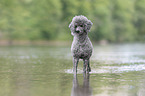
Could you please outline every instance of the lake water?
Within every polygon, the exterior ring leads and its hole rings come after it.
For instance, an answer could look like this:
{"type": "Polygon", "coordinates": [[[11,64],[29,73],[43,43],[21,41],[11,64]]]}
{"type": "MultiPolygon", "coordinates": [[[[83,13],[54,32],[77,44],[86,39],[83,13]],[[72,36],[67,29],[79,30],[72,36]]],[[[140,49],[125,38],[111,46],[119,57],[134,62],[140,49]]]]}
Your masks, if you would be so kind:
{"type": "Polygon", "coordinates": [[[70,46],[59,46],[54,47],[46,46],[18,46],[0,47],[0,96],[145,96],[145,44],[113,44],[109,45],[102,46],[98,45],[94,45],[94,49],[93,54],[90,61],[92,70],[90,74],[84,78],[83,75],[83,63],[84,62],[80,61],[78,67],[78,73],[77,78],[73,78],[73,74],[72,70],[73,66],[72,62],[72,58],[70,50],[70,46]]]}

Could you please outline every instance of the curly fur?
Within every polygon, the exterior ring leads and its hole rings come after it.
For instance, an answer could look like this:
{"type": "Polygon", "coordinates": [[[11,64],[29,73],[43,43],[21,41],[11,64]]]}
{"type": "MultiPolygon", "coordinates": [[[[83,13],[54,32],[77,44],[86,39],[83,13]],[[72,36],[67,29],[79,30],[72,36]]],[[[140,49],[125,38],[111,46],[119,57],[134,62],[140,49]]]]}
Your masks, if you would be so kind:
{"type": "Polygon", "coordinates": [[[82,23],[84,25],[84,29],[86,32],[90,32],[90,29],[93,24],[93,23],[84,16],[82,15],[78,16],[75,16],[72,20],[72,21],[69,26],[70,30],[71,28],[71,33],[74,37],[75,31],[75,23],[82,23]]]}
{"type": "Polygon", "coordinates": [[[75,16],[72,20],[72,21],[69,26],[69,27],[71,31],[71,33],[74,37],[71,48],[71,50],[73,57],[74,72],[76,75],[77,71],[77,67],[79,59],[83,59],[84,61],[84,72],[90,72],[91,70],[89,64],[89,60],[92,54],[92,51],[93,47],[91,42],[88,36],[88,32],[90,32],[90,29],[93,23],[84,16],[82,15],[78,16],[75,16]]]}

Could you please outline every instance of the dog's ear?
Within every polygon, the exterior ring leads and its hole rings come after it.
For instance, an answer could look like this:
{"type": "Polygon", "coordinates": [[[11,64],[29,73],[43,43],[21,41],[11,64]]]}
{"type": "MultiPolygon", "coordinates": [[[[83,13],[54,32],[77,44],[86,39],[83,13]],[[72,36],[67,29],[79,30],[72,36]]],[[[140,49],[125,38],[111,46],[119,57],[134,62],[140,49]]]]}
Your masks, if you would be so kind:
{"type": "Polygon", "coordinates": [[[69,24],[70,31],[71,29],[71,34],[74,36],[73,30],[74,32],[74,30],[72,22],[69,24]]]}
{"type": "Polygon", "coordinates": [[[70,23],[69,26],[70,29],[72,27],[72,23],[70,23]]]}
{"type": "Polygon", "coordinates": [[[90,29],[93,24],[89,19],[87,23],[86,22],[85,30],[88,32],[90,32],[90,29]]]}

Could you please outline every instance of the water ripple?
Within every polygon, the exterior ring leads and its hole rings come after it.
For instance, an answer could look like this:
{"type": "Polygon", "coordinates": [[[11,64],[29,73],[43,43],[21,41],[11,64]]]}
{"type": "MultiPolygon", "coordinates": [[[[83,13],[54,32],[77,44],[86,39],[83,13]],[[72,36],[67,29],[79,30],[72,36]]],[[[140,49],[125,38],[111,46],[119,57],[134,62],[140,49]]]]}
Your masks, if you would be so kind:
{"type": "MultiPolygon", "coordinates": [[[[120,73],[134,71],[140,71],[145,70],[145,64],[133,64],[135,65],[130,65],[126,66],[128,65],[124,66],[102,66],[97,68],[93,67],[92,68],[92,72],[91,70],[90,74],[97,73],[120,73]]],[[[69,74],[73,74],[73,70],[71,69],[65,69],[64,72],[69,74]]],[[[76,73],[81,74],[83,73],[83,70],[82,69],[78,69],[78,72],[76,73]]]]}

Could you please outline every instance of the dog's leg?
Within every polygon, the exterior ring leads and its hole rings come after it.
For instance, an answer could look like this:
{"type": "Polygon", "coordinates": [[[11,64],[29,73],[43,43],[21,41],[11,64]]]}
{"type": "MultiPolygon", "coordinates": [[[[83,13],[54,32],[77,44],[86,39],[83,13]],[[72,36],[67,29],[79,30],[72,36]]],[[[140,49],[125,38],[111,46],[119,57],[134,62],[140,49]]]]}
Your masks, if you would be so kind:
{"type": "Polygon", "coordinates": [[[89,73],[90,71],[89,61],[90,60],[86,59],[84,61],[84,73],[89,73]]]}
{"type": "Polygon", "coordinates": [[[86,64],[84,59],[83,62],[84,60],[83,68],[83,72],[86,73],[86,64]]]}
{"type": "Polygon", "coordinates": [[[88,68],[89,72],[91,72],[90,63],[90,61],[88,61],[88,68]]]}
{"type": "Polygon", "coordinates": [[[73,58],[73,68],[74,76],[78,75],[77,74],[77,68],[79,59],[77,58],[73,58]]]}

